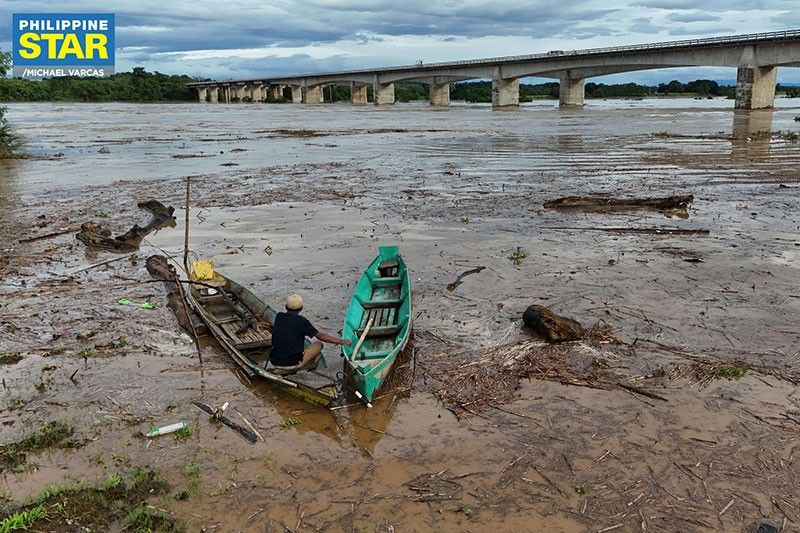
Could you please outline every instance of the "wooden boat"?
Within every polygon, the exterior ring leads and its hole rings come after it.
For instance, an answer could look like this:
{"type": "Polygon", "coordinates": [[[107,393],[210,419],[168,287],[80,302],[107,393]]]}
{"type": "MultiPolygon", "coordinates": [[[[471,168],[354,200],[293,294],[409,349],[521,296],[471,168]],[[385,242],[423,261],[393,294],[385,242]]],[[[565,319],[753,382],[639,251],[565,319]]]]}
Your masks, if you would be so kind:
{"type": "MultiPolygon", "coordinates": [[[[271,332],[277,312],[246,288],[215,271],[210,261],[194,261],[191,275],[192,283],[187,295],[187,301],[203,320],[213,336],[233,359],[247,374],[267,379],[292,394],[312,403],[328,407],[337,396],[336,382],[333,378],[318,371],[301,370],[291,375],[278,375],[271,371],[268,362],[271,349],[271,332]]],[[[306,338],[306,346],[311,342],[306,338]]],[[[322,360],[319,366],[325,366],[322,360]]]]}
{"type": "Polygon", "coordinates": [[[397,356],[405,347],[411,335],[412,323],[412,313],[411,290],[407,268],[396,246],[381,246],[378,255],[364,272],[357,283],[344,321],[343,338],[351,340],[352,346],[342,346],[343,355],[353,377],[356,388],[365,402],[370,403],[375,393],[388,375],[397,356]]]}

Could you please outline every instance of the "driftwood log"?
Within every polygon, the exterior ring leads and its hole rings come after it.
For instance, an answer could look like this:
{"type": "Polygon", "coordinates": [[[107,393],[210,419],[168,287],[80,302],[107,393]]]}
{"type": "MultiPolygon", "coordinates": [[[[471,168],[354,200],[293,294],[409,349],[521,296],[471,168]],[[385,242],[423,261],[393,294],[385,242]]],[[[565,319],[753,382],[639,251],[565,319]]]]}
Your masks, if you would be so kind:
{"type": "Polygon", "coordinates": [[[451,283],[447,285],[447,290],[452,293],[463,281],[465,277],[472,274],[479,273],[485,269],[485,266],[478,266],[478,267],[468,270],[458,275],[456,279],[451,283]]]}
{"type": "Polygon", "coordinates": [[[131,253],[140,247],[142,239],[149,234],[164,227],[176,227],[176,221],[173,215],[174,207],[167,207],[157,200],[150,200],[138,204],[139,208],[145,209],[151,213],[152,218],[146,225],[141,227],[136,223],[126,232],[115,237],[111,237],[111,231],[99,224],[92,222],[82,223],[80,232],[76,234],[76,238],[90,247],[114,251],[120,253],[131,253]]]}
{"type": "Polygon", "coordinates": [[[679,209],[684,209],[694,200],[693,195],[678,196],[637,198],[618,198],[603,196],[570,196],[544,202],[543,207],[553,209],[590,209],[605,210],[639,208],[647,208],[660,210],[679,209]]]}
{"type": "Polygon", "coordinates": [[[578,321],[558,315],[546,307],[538,305],[532,305],[527,308],[523,314],[523,321],[526,326],[536,331],[544,337],[550,342],[555,343],[578,340],[583,337],[583,329],[581,325],[578,321]]]}

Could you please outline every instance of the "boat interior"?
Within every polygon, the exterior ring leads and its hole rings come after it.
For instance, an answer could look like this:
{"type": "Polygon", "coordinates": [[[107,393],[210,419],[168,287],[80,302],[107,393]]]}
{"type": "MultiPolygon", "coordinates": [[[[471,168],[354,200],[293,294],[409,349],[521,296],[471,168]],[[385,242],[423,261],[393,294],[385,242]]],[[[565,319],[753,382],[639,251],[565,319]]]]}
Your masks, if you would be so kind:
{"type": "Polygon", "coordinates": [[[361,348],[356,356],[357,361],[385,358],[395,347],[397,334],[401,331],[403,324],[399,321],[400,307],[406,295],[401,293],[403,289],[401,266],[397,259],[385,259],[379,263],[376,270],[366,272],[373,291],[368,301],[356,296],[358,302],[364,310],[359,326],[355,331],[358,338],[363,334],[368,323],[372,320],[372,324],[361,348]]]}

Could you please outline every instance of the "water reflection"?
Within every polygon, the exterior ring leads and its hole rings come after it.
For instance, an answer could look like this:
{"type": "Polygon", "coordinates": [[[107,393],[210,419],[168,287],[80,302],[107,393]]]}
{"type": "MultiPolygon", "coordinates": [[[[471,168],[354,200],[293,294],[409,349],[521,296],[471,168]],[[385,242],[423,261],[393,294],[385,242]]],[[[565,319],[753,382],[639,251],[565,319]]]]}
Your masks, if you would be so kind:
{"type": "Polygon", "coordinates": [[[734,110],[732,136],[732,156],[734,160],[749,160],[768,159],[770,154],[770,143],[774,111],[770,109],[762,110],[734,110]]]}
{"type": "Polygon", "coordinates": [[[374,454],[375,447],[384,435],[390,434],[386,430],[392,419],[399,397],[394,391],[374,399],[372,408],[367,408],[360,403],[347,407],[347,415],[349,419],[351,441],[370,455],[374,454]]]}

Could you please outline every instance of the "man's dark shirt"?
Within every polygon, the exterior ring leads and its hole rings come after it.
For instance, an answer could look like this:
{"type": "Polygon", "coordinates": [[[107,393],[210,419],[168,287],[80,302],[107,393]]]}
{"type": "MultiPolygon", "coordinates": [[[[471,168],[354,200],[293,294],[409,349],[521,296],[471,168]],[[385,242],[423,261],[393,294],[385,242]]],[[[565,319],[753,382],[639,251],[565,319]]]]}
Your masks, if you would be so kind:
{"type": "Polygon", "coordinates": [[[293,366],[298,364],[302,361],[305,337],[315,337],[318,331],[306,318],[295,312],[279,312],[276,316],[272,333],[272,349],[270,360],[274,366],[293,366]]]}

